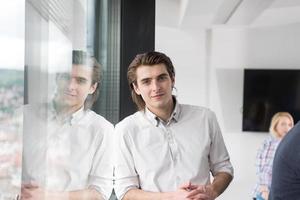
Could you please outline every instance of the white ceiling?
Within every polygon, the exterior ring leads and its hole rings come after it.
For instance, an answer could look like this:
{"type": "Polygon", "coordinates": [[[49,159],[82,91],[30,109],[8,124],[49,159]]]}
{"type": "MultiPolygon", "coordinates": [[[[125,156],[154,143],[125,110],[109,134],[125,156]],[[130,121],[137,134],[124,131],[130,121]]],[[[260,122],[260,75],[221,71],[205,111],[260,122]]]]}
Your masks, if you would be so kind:
{"type": "Polygon", "coordinates": [[[258,26],[272,26],[296,23],[300,23],[300,0],[156,0],[156,25],[163,26],[185,28],[193,28],[197,29],[208,28],[215,25],[244,26],[249,26],[253,27],[258,26]]]}

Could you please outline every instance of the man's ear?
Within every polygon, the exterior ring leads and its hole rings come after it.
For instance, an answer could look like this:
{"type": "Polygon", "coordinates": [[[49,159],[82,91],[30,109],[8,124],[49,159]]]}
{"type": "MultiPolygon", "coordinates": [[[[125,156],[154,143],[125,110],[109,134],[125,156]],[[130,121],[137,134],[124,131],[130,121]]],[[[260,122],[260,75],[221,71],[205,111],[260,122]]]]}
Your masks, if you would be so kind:
{"type": "Polygon", "coordinates": [[[175,83],[175,77],[174,74],[171,78],[172,84],[172,89],[174,87],[175,83]]]}
{"type": "Polygon", "coordinates": [[[138,87],[135,83],[132,83],[133,88],[137,95],[141,95],[140,91],[138,87]]]}
{"type": "Polygon", "coordinates": [[[93,94],[97,88],[98,84],[99,83],[93,83],[95,84],[91,85],[89,92],[89,94],[93,94]]]}

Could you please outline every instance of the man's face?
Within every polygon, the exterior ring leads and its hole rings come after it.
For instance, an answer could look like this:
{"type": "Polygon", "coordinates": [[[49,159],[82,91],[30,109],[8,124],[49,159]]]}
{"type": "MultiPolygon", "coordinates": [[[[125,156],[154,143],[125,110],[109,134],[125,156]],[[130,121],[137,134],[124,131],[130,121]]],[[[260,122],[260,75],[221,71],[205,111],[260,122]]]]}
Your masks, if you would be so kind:
{"type": "Polygon", "coordinates": [[[145,102],[147,108],[154,112],[160,109],[165,109],[167,107],[172,105],[172,88],[174,84],[174,77],[170,77],[164,64],[157,64],[159,65],[146,66],[148,65],[143,65],[137,68],[136,72],[137,82],[134,86],[134,89],[137,94],[142,96],[142,97],[145,102]]]}
{"type": "Polygon", "coordinates": [[[96,89],[97,88],[97,84],[96,82],[93,86],[92,83],[92,68],[80,65],[73,65],[71,73],[69,75],[68,73],[60,75],[58,78],[58,94],[60,103],[68,107],[73,107],[78,109],[83,106],[86,99],[88,95],[93,93],[96,89]]]}

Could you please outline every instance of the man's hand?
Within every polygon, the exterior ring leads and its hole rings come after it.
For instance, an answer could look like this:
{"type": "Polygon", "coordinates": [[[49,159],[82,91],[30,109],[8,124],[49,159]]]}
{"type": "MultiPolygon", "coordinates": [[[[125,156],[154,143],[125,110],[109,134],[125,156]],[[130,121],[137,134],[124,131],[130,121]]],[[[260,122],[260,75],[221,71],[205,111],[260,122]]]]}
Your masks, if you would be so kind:
{"type": "Polygon", "coordinates": [[[21,191],[21,200],[63,200],[68,199],[68,193],[64,192],[53,192],[47,191],[35,183],[25,183],[27,184],[22,184],[21,191]]]}
{"type": "Polygon", "coordinates": [[[213,200],[218,196],[216,192],[213,189],[211,185],[197,185],[199,186],[193,185],[192,188],[193,188],[192,193],[188,196],[187,197],[193,200],[213,200]]]}
{"type": "Polygon", "coordinates": [[[216,199],[219,195],[223,193],[223,192],[227,187],[233,178],[232,175],[226,172],[218,172],[214,177],[212,184],[204,185],[193,185],[189,186],[193,189],[193,196],[190,195],[187,197],[193,200],[212,200],[216,199]]]}
{"type": "Polygon", "coordinates": [[[189,182],[182,185],[174,192],[172,194],[170,199],[175,200],[214,200],[217,196],[217,195],[213,190],[212,186],[210,185],[194,185],[190,183],[192,182],[189,182]]]}
{"type": "Polygon", "coordinates": [[[22,184],[21,191],[21,200],[32,200],[45,199],[45,194],[44,190],[41,189],[37,184],[33,183],[25,183],[27,184],[22,184]]]}
{"type": "Polygon", "coordinates": [[[171,193],[171,195],[169,199],[172,200],[192,200],[192,198],[188,198],[194,195],[195,193],[194,189],[196,189],[197,188],[190,183],[192,182],[187,182],[189,183],[186,183],[182,185],[175,191],[171,193]]]}

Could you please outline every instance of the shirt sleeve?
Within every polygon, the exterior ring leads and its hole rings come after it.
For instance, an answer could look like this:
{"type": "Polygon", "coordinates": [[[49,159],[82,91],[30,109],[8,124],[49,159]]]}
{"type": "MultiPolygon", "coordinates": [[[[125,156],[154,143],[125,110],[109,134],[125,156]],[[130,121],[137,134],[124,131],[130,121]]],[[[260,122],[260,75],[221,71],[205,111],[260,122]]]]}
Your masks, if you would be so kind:
{"type": "Polygon", "coordinates": [[[101,128],[100,132],[102,132],[96,141],[97,148],[94,156],[93,163],[91,171],[89,175],[89,182],[88,184],[89,188],[93,188],[100,192],[104,199],[109,199],[110,196],[112,192],[113,186],[113,164],[112,160],[113,148],[112,144],[113,130],[113,125],[110,124],[101,128]]]}
{"type": "Polygon", "coordinates": [[[131,189],[135,188],[139,188],[139,184],[138,175],[135,169],[134,161],[131,149],[132,147],[132,143],[130,139],[128,132],[127,134],[128,129],[121,125],[117,125],[115,129],[114,142],[115,142],[114,146],[115,146],[114,164],[115,172],[114,170],[115,179],[115,183],[114,188],[117,198],[121,200],[126,193],[127,192],[131,189]]]}
{"type": "Polygon", "coordinates": [[[276,143],[273,143],[268,137],[264,142],[262,146],[258,151],[256,159],[257,173],[258,177],[258,181],[259,185],[265,185],[269,187],[270,187],[271,183],[272,171],[272,165],[274,156],[276,149],[276,143]]]}
{"type": "Polygon", "coordinates": [[[214,175],[219,172],[225,172],[233,176],[233,169],[228,152],[226,148],[222,134],[218,123],[215,115],[212,111],[211,114],[210,118],[209,116],[210,124],[210,129],[211,141],[209,159],[210,168],[213,175],[214,175]]]}

